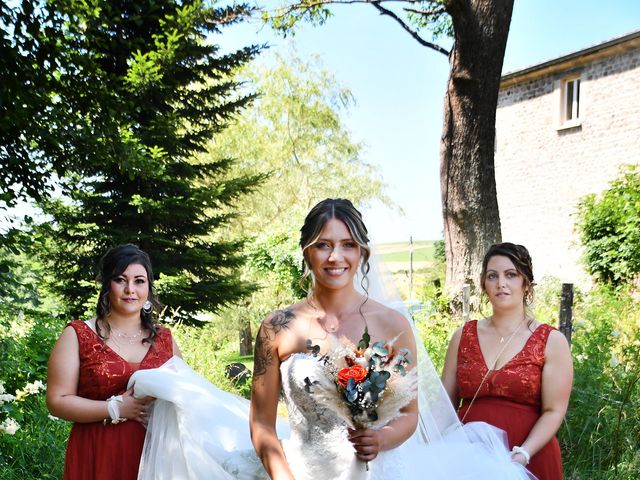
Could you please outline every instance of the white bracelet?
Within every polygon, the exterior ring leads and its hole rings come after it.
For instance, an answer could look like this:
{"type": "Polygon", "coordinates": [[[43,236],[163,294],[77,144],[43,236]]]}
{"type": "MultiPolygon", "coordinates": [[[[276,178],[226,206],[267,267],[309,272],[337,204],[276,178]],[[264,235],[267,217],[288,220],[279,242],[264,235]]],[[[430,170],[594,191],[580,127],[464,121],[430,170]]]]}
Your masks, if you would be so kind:
{"type": "Polygon", "coordinates": [[[529,453],[526,450],[520,446],[514,446],[511,452],[512,456],[519,453],[520,454],[524,457],[526,462],[525,465],[529,464],[531,457],[529,453]]]}
{"type": "Polygon", "coordinates": [[[111,424],[116,424],[126,420],[126,419],[120,417],[119,407],[118,402],[122,403],[123,399],[121,395],[113,396],[109,397],[106,401],[109,415],[111,419],[111,424]]]}

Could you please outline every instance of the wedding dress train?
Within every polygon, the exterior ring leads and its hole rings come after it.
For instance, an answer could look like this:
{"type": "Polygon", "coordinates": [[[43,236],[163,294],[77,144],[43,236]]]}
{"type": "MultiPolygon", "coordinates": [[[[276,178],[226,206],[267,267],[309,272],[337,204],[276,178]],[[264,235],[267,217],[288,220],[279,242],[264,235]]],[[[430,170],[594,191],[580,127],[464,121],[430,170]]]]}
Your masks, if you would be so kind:
{"type": "MultiPolygon", "coordinates": [[[[356,459],[353,449],[347,438],[346,424],[335,412],[320,405],[309,392],[308,379],[322,381],[323,370],[313,356],[301,353],[293,355],[281,364],[281,371],[284,397],[289,413],[288,421],[278,420],[277,428],[287,459],[297,480],[383,480],[471,480],[508,479],[521,480],[534,478],[523,467],[511,461],[502,432],[484,423],[461,425],[457,424],[438,439],[424,439],[424,429],[419,428],[414,435],[398,448],[383,452],[368,465],[356,459]]],[[[130,382],[137,396],[149,395],[155,397],[147,431],[138,479],[143,480],[232,480],[256,480],[268,478],[252,446],[249,431],[249,404],[247,400],[220,390],[196,373],[181,358],[173,357],[160,368],[135,372],[130,382]]]]}

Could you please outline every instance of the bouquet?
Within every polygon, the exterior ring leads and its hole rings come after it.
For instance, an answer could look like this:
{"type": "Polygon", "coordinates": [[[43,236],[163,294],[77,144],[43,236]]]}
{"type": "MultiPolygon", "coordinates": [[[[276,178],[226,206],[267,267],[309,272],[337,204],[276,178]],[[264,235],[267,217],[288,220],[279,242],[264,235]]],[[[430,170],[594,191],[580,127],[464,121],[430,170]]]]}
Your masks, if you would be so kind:
{"type": "MultiPolygon", "coordinates": [[[[406,348],[395,349],[394,344],[398,337],[390,341],[380,341],[370,344],[370,338],[366,326],[364,333],[357,346],[345,341],[329,353],[319,358],[329,382],[305,378],[308,392],[313,395],[320,404],[338,413],[351,428],[380,428],[401,415],[400,409],[409,404],[417,396],[417,369],[406,369],[407,365],[412,361],[412,353],[406,348]]],[[[307,346],[315,357],[319,352],[319,347],[312,344],[309,339],[307,346]]]]}

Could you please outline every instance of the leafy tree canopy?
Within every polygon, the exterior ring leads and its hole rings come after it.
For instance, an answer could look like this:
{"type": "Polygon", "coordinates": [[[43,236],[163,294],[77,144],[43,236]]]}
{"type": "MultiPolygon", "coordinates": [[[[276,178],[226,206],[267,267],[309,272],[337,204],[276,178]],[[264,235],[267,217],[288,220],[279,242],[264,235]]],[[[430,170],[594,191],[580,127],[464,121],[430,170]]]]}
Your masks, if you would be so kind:
{"type": "Polygon", "coordinates": [[[354,140],[340,118],[354,102],[351,92],[343,87],[315,60],[303,61],[293,51],[289,57],[277,55],[259,64],[251,62],[241,73],[241,77],[255,86],[260,96],[242,115],[210,143],[208,156],[223,157],[235,154],[240,160],[232,167],[232,176],[243,172],[254,175],[266,175],[266,179],[253,192],[239,199],[236,219],[217,233],[230,240],[248,236],[251,240],[244,249],[249,261],[243,271],[243,278],[260,286],[261,290],[253,293],[240,308],[234,307],[223,312],[221,321],[241,330],[241,353],[251,352],[251,321],[256,322],[271,310],[289,304],[306,293],[299,286],[302,259],[298,246],[299,230],[309,209],[317,202],[328,197],[346,197],[361,207],[375,199],[391,204],[384,192],[384,183],[373,166],[366,163],[362,145],[354,140]]]}
{"type": "Polygon", "coordinates": [[[318,60],[302,60],[292,51],[288,57],[275,54],[271,66],[267,62],[253,63],[242,71],[242,77],[255,86],[261,97],[232,124],[209,144],[209,153],[215,157],[236,154],[239,160],[234,167],[234,174],[244,172],[256,175],[267,175],[266,180],[251,194],[243,198],[238,205],[238,219],[228,227],[229,236],[236,237],[245,233],[254,236],[278,235],[285,233],[296,238],[305,216],[314,204],[327,197],[345,197],[362,207],[377,199],[391,205],[391,201],[384,192],[384,182],[374,167],[366,162],[363,145],[354,140],[341,119],[355,101],[351,92],[338,84],[335,78],[322,68],[318,60]]]}

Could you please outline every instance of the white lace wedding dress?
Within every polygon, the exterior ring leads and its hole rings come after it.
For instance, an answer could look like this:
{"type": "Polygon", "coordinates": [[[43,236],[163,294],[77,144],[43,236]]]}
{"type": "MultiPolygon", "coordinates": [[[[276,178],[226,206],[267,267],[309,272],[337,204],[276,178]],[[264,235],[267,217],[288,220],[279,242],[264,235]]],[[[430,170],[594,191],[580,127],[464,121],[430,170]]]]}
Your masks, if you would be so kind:
{"type": "MultiPolygon", "coordinates": [[[[527,479],[532,478],[525,469],[510,461],[502,437],[494,435],[500,430],[479,423],[480,441],[469,440],[478,432],[455,429],[444,438],[424,444],[419,431],[400,447],[382,453],[367,466],[355,458],[353,449],[347,438],[346,424],[335,412],[318,404],[309,390],[309,381],[331,381],[313,356],[301,353],[293,355],[281,364],[281,371],[284,397],[289,412],[288,421],[279,421],[277,427],[287,459],[297,480],[380,480],[384,479],[405,480],[527,479]]],[[[149,395],[156,398],[149,424],[138,479],[143,480],[183,480],[227,479],[254,480],[268,478],[251,444],[249,430],[249,402],[219,389],[197,374],[180,358],[174,357],[159,369],[137,371],[130,380],[137,396],[149,395]]]]}

